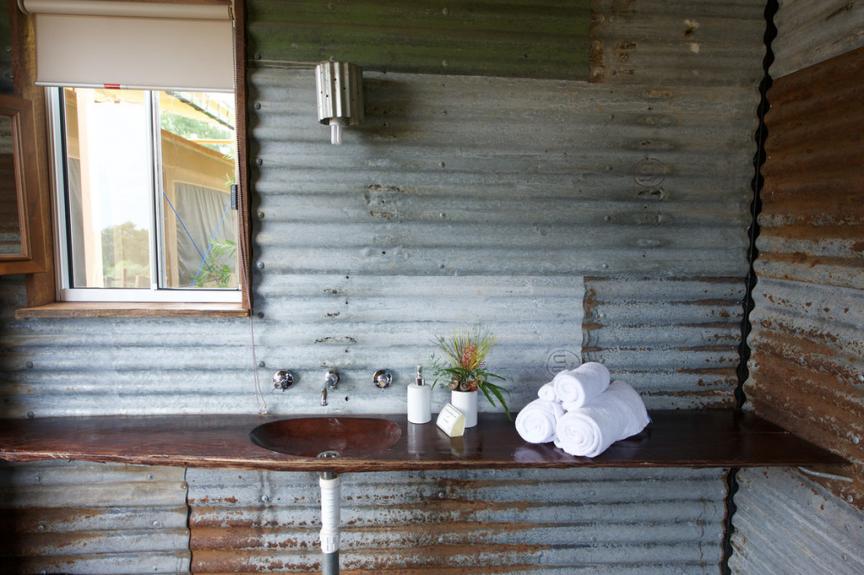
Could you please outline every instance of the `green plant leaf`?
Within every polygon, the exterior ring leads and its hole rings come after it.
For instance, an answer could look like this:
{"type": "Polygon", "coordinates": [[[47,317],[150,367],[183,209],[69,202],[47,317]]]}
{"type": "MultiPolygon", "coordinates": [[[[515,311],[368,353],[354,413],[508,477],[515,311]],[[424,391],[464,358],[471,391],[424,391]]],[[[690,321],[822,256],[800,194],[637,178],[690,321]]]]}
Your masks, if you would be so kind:
{"type": "MultiPolygon", "coordinates": [[[[505,411],[505,413],[510,421],[512,421],[512,417],[509,409],[502,393],[502,391],[509,393],[504,389],[492,383],[486,382],[483,388],[488,387],[495,396],[500,402],[505,411]]],[[[490,403],[495,404],[490,399],[490,403]]],[[[485,394],[485,388],[484,391],[485,394]]]]}
{"type": "Polygon", "coordinates": [[[488,387],[488,383],[487,385],[483,385],[478,388],[483,392],[483,393],[486,398],[492,406],[496,406],[496,404],[492,396],[489,391],[488,387]]]}

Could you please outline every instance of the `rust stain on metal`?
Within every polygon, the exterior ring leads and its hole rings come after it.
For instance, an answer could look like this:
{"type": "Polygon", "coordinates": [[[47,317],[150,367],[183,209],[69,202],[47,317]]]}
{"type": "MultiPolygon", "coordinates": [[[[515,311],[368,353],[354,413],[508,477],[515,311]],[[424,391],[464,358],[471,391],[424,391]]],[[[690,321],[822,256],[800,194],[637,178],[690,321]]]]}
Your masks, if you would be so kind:
{"type": "Polygon", "coordinates": [[[847,470],[853,482],[818,480],[849,503],[864,507],[864,362],[864,345],[860,343],[861,302],[864,297],[864,260],[861,256],[864,239],[864,123],[860,103],[864,98],[864,47],[777,79],[768,97],[773,108],[766,118],[768,159],[762,171],[765,177],[757,269],[760,279],[754,295],[751,376],[745,391],[758,413],[809,440],[838,453],[853,462],[847,470]]]}

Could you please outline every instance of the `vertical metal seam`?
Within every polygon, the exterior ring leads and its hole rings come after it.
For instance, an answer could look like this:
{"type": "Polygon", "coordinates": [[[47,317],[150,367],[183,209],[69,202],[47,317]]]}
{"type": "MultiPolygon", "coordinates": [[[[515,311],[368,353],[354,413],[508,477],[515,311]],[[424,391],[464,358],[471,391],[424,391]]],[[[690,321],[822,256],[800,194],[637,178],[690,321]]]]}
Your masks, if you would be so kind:
{"type": "Polygon", "coordinates": [[[189,491],[188,474],[189,468],[184,466],[183,475],[183,486],[185,490],[184,497],[184,501],[186,508],[186,522],[187,548],[189,560],[187,572],[191,574],[193,570],[192,558],[193,552],[191,545],[192,545],[192,525],[191,521],[192,509],[189,497],[189,491]]]}
{"type": "Polygon", "coordinates": [[[751,354],[747,339],[752,327],[749,317],[754,307],[753,290],[757,282],[754,265],[758,255],[757,241],[759,233],[758,217],[761,210],[761,191],[764,181],[761,170],[765,161],[765,142],[767,135],[765,117],[770,107],[767,95],[773,82],[769,71],[774,58],[771,46],[777,34],[774,18],[778,8],[778,0],[767,0],[765,11],[766,28],[764,36],[765,54],[763,61],[764,74],[759,86],[760,100],[757,110],[758,125],[755,137],[757,148],[753,161],[754,165],[754,175],[751,181],[752,194],[751,207],[751,222],[748,231],[748,270],[746,278],[745,294],[742,302],[743,312],[739,349],[738,384],[735,391],[736,407],[740,410],[746,402],[746,395],[744,391],[744,385],[749,376],[748,362],[751,354]]]}
{"type": "MultiPolygon", "coordinates": [[[[777,28],[773,20],[779,8],[778,0],[767,0],[764,13],[766,26],[764,35],[765,53],[763,60],[763,77],[759,85],[760,101],[757,110],[758,125],[755,137],[757,149],[753,159],[754,167],[754,175],[752,180],[751,221],[748,231],[748,270],[746,278],[745,293],[742,302],[743,309],[739,349],[738,382],[734,393],[737,410],[741,410],[747,401],[744,386],[749,376],[748,362],[751,354],[748,338],[752,328],[750,314],[754,307],[753,290],[757,282],[754,263],[759,254],[756,242],[760,231],[758,217],[761,211],[761,192],[764,181],[761,171],[765,161],[765,143],[767,136],[765,117],[770,108],[768,92],[773,82],[770,73],[770,67],[774,60],[772,44],[777,35],[777,28]]],[[[739,488],[737,478],[739,467],[731,467],[726,476],[726,493],[721,565],[721,572],[725,575],[732,575],[729,562],[734,550],[732,544],[734,529],[733,518],[737,509],[734,498],[739,488]]]]}

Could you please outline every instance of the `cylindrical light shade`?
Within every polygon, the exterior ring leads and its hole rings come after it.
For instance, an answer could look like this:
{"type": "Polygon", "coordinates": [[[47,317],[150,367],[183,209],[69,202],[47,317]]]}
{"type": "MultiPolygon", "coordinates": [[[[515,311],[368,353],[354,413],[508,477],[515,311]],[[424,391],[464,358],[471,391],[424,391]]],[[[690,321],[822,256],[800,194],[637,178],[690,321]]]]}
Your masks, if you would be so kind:
{"type": "Polygon", "coordinates": [[[362,82],[362,71],[357,65],[343,62],[324,62],[317,65],[315,70],[316,78],[318,112],[319,122],[331,126],[331,142],[335,144],[341,143],[341,130],[343,126],[356,126],[362,122],[364,113],[362,82]]]}
{"type": "Polygon", "coordinates": [[[177,89],[201,91],[234,91],[234,43],[233,24],[230,4],[210,4],[76,0],[23,0],[24,9],[36,15],[37,85],[89,87],[122,87],[146,89],[177,89]]]}

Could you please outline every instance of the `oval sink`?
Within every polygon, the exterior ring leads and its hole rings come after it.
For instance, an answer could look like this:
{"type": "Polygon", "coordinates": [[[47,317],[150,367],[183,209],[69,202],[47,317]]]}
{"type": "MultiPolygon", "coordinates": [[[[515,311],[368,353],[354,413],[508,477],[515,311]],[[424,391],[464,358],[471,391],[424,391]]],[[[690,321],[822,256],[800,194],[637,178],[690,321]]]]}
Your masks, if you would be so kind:
{"type": "Polygon", "coordinates": [[[399,425],[387,419],[355,417],[322,416],[287,419],[268,422],[257,427],[250,432],[250,438],[256,445],[272,451],[295,456],[308,457],[316,457],[323,452],[334,451],[341,457],[357,457],[373,455],[389,449],[401,438],[402,433],[399,425]]]}

